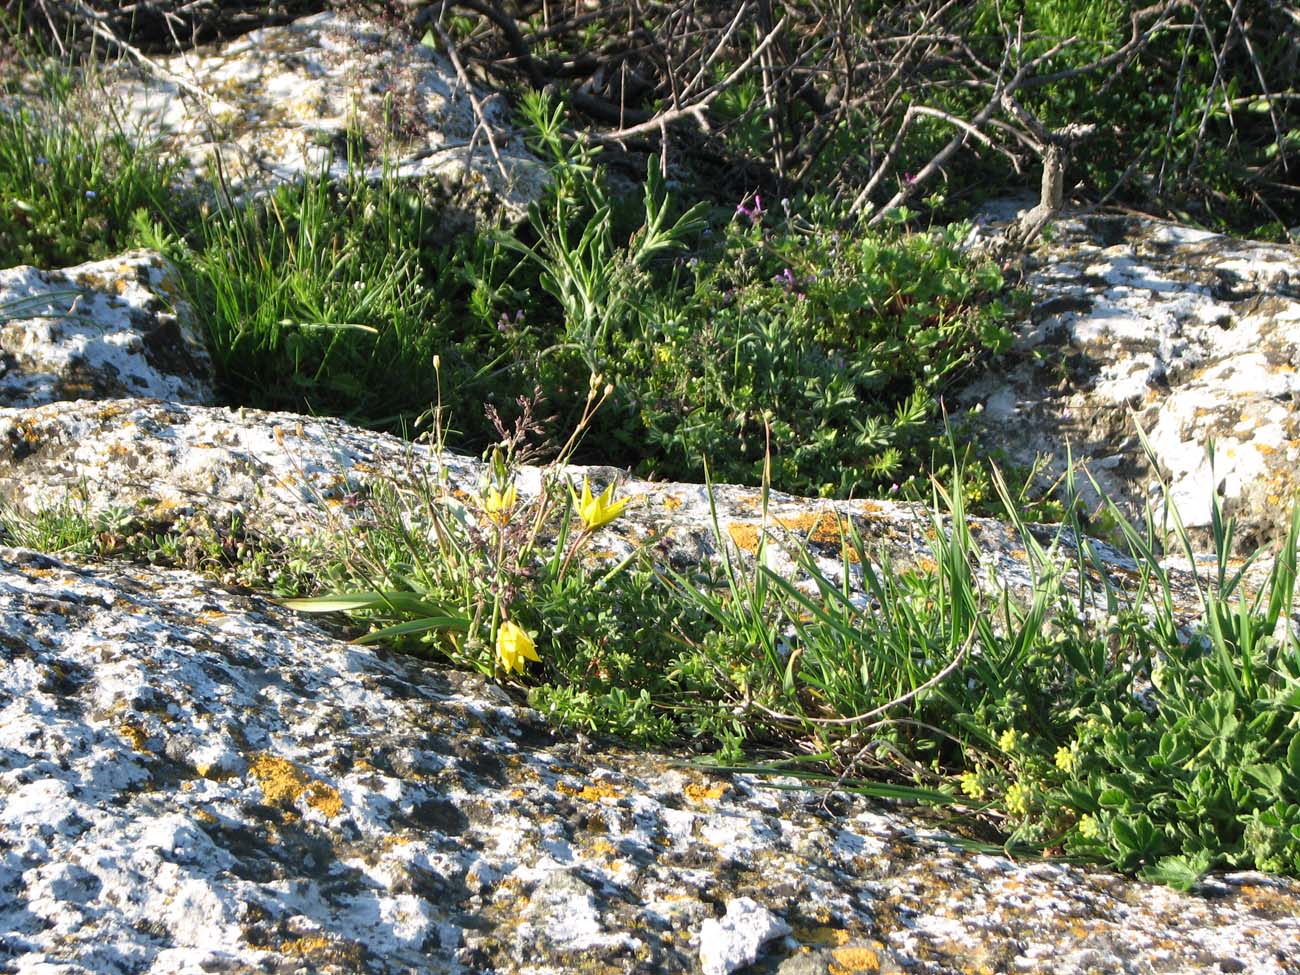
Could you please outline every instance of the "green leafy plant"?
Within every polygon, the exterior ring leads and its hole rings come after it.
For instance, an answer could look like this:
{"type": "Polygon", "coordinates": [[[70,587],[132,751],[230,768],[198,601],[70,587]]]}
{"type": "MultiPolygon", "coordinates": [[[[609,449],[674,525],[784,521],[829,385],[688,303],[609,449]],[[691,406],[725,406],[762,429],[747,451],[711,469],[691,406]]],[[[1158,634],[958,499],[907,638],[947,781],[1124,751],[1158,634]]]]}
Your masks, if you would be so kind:
{"type": "Polygon", "coordinates": [[[742,210],[728,223],[720,249],[690,269],[690,277],[666,293],[620,344],[639,423],[656,453],[641,466],[668,478],[699,479],[705,457],[720,480],[756,483],[770,449],[773,487],[797,493],[841,496],[881,489],[921,470],[907,458],[927,456],[936,440],[934,422],[939,394],[973,362],[1007,348],[1009,308],[998,298],[1003,278],[994,265],[972,265],[957,250],[960,228],[932,234],[831,230],[832,221],[819,219],[810,229],[793,219],[766,230],[760,199],[753,213],[742,210]]]}
{"type": "Polygon", "coordinates": [[[530,245],[509,234],[500,238],[502,245],[515,251],[537,268],[540,286],[560,305],[563,327],[561,346],[577,350],[589,372],[601,372],[618,353],[610,344],[611,331],[632,312],[647,282],[647,267],[668,252],[683,249],[687,239],[703,228],[701,203],[672,220],[656,159],[648,159],[643,194],[644,222],[632,232],[623,246],[616,243],[613,204],[600,177],[594,173],[595,149],[562,139],[559,125],[562,109],[542,95],[531,93],[524,97],[521,110],[535,133],[535,142],[553,162],[553,185],[544,204],[530,206],[529,221],[537,241],[530,245]]]}

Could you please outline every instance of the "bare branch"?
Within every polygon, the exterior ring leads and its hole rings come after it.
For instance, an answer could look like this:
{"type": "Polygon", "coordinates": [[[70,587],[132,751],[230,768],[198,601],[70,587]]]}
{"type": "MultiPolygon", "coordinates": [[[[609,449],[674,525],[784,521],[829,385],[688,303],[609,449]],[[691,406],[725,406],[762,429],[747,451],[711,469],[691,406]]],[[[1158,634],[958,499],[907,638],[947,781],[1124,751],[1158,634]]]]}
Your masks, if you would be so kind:
{"type": "Polygon", "coordinates": [[[776,39],[788,21],[790,15],[785,15],[772,29],[749,56],[725,78],[708,89],[693,101],[677,109],[662,113],[641,124],[601,134],[600,138],[611,141],[620,141],[660,129],[688,117],[694,117],[703,129],[708,127],[703,113],[712,101],[729,88],[752,67],[776,39]]]}

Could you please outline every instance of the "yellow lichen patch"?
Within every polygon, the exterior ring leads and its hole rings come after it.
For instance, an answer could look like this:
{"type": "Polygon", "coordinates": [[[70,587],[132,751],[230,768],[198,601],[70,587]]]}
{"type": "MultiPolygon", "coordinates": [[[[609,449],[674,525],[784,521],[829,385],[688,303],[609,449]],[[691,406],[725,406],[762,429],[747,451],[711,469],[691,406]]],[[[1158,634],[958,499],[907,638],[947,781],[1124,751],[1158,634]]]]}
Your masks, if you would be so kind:
{"type": "Polygon", "coordinates": [[[937,572],[939,567],[937,562],[931,558],[927,557],[920,557],[915,560],[915,570],[925,574],[932,575],[937,572]]]}
{"type": "Polygon", "coordinates": [[[835,948],[831,953],[834,960],[827,966],[828,975],[852,975],[852,973],[872,973],[881,971],[881,957],[879,951],[865,946],[835,948]]]}
{"type": "Polygon", "coordinates": [[[35,447],[40,441],[40,434],[36,425],[33,421],[25,419],[20,419],[14,425],[13,429],[17,439],[20,440],[29,447],[35,447]]]}
{"type": "Polygon", "coordinates": [[[218,764],[206,762],[198,762],[194,767],[196,772],[200,777],[216,781],[220,781],[232,777],[234,773],[231,769],[218,764]]]}
{"type": "Polygon", "coordinates": [[[328,818],[332,818],[342,812],[343,802],[337,791],[324,783],[310,779],[302,770],[287,760],[274,756],[264,754],[256,756],[250,764],[250,772],[257,781],[267,801],[284,807],[293,806],[301,796],[308,806],[319,811],[328,818]]]}
{"type": "Polygon", "coordinates": [[[147,750],[148,735],[138,723],[133,721],[124,721],[119,727],[119,732],[132,746],[134,750],[142,752],[147,750]]]}
{"type": "MultiPolygon", "coordinates": [[[[838,514],[831,512],[814,513],[808,512],[789,517],[779,517],[774,520],[780,527],[793,531],[806,532],[809,541],[820,544],[840,547],[844,546],[845,538],[841,518],[838,514]]],[[[858,553],[849,546],[846,550],[848,561],[857,563],[860,559],[858,553]]]]}
{"type": "Polygon", "coordinates": [[[343,802],[337,790],[321,782],[312,782],[305,791],[306,802],[311,807],[318,810],[328,818],[332,818],[340,813],[343,808],[343,802]]]}
{"type": "Polygon", "coordinates": [[[688,783],[683,790],[686,796],[693,802],[702,803],[716,801],[726,794],[730,789],[729,784],[720,782],[711,784],[701,783],[688,783]]]}
{"type": "Polygon", "coordinates": [[[360,946],[352,942],[338,942],[318,933],[285,940],[277,944],[263,943],[249,943],[250,948],[303,958],[323,956],[327,953],[330,961],[343,964],[350,970],[359,970],[364,959],[364,953],[360,946]]]}
{"type": "Polygon", "coordinates": [[[841,536],[839,530],[838,522],[831,516],[821,513],[806,512],[791,516],[774,518],[775,523],[788,530],[809,532],[811,540],[821,542],[838,542],[841,536]]]}
{"type": "Polygon", "coordinates": [[[617,853],[617,847],[607,838],[601,837],[592,843],[590,847],[590,851],[597,856],[606,857],[610,857],[617,853]]]}
{"type": "Polygon", "coordinates": [[[740,549],[751,554],[757,554],[759,546],[759,531],[757,526],[749,523],[730,523],[727,528],[728,533],[733,543],[740,549]]]}
{"type": "Polygon", "coordinates": [[[197,821],[206,824],[214,824],[218,822],[218,817],[208,810],[203,808],[194,809],[193,818],[197,821]]]}
{"type": "Polygon", "coordinates": [[[565,795],[571,796],[594,802],[606,799],[616,799],[620,797],[620,792],[607,783],[603,782],[597,782],[578,787],[561,781],[556,787],[559,792],[565,795]]]}
{"type": "MultiPolygon", "coordinates": [[[[95,411],[94,418],[101,421],[112,419],[130,412],[132,408],[130,399],[119,401],[107,401],[95,411]]],[[[127,427],[128,431],[134,427],[133,423],[127,427]]]]}
{"type": "Polygon", "coordinates": [[[665,496],[662,501],[663,507],[670,511],[674,511],[682,506],[683,500],[679,497],[669,495],[671,496],[665,496]]]}
{"type": "Polygon", "coordinates": [[[817,947],[840,947],[846,944],[850,938],[848,931],[826,925],[804,926],[796,925],[793,932],[795,938],[802,944],[817,947]]]}
{"type": "Polygon", "coordinates": [[[329,939],[323,936],[318,935],[298,938],[283,942],[278,949],[285,954],[298,955],[303,955],[328,949],[331,945],[329,939]]]}

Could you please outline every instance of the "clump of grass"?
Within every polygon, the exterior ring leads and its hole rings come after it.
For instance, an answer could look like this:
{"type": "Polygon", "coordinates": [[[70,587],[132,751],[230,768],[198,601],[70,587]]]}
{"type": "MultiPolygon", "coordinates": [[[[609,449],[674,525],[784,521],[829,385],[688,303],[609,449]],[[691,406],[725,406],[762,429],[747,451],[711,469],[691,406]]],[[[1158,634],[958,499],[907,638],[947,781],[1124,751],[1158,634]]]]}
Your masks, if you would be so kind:
{"type": "Polygon", "coordinates": [[[236,203],[226,198],[203,222],[197,249],[184,255],[194,296],[205,315],[218,367],[226,386],[234,392],[257,391],[253,401],[268,407],[330,412],[381,423],[391,414],[433,399],[432,355],[447,343],[437,308],[418,260],[426,233],[423,208],[389,176],[373,184],[355,171],[337,186],[325,172],[252,201],[236,203]]]}
{"type": "Polygon", "coordinates": [[[95,81],[80,80],[69,68],[45,66],[35,93],[0,102],[0,251],[11,263],[26,263],[50,269],[108,257],[134,245],[139,223],[152,220],[170,226],[186,205],[173,188],[181,163],[165,157],[142,133],[129,130],[96,95],[95,81]]]}

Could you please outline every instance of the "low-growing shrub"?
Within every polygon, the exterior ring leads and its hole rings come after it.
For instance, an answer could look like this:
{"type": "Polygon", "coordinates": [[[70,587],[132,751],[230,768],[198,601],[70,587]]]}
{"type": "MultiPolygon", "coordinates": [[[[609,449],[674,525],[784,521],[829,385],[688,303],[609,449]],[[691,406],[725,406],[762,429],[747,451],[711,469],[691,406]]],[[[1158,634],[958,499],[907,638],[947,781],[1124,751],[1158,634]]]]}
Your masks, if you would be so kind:
{"type": "MultiPolygon", "coordinates": [[[[505,242],[524,256],[514,280],[528,300],[530,329],[545,330],[549,296],[554,323],[525,372],[545,375],[540,359],[553,357],[552,374],[571,386],[574,365],[614,377],[615,399],[594,425],[604,460],[665,477],[699,481],[707,462],[718,479],[757,484],[766,456],[773,457],[772,485],[782,490],[825,495],[869,492],[919,472],[937,439],[937,397],[965,368],[1008,347],[1010,312],[999,267],[968,259],[958,248],[965,226],[926,233],[869,230],[809,201],[807,215],[754,194],[708,222],[700,205],[674,218],[651,160],[637,222],[620,233],[615,208],[590,149],[566,143],[559,131],[557,111],[540,98],[525,101],[539,144],[555,162],[553,191],[529,216],[535,243],[505,242]]],[[[563,412],[564,389],[543,388],[563,412]]]]}

